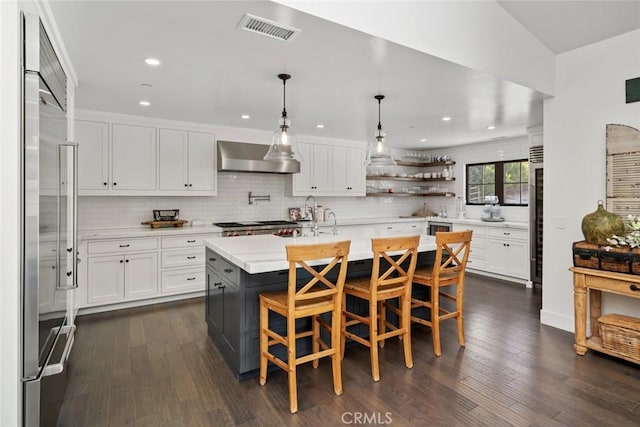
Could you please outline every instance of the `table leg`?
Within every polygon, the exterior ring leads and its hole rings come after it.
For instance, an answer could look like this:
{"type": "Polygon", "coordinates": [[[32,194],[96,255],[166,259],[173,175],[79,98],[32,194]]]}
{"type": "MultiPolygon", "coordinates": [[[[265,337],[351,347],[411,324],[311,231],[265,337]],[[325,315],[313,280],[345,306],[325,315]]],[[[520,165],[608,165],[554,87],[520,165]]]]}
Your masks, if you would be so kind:
{"type": "Polygon", "coordinates": [[[597,337],[600,336],[598,324],[598,320],[601,314],[601,291],[599,290],[589,289],[589,299],[590,321],[591,336],[597,337]]]}
{"type": "Polygon", "coordinates": [[[574,273],[574,310],[575,332],[575,340],[574,349],[578,355],[583,355],[587,352],[586,341],[586,293],[585,276],[584,274],[574,273]]]}

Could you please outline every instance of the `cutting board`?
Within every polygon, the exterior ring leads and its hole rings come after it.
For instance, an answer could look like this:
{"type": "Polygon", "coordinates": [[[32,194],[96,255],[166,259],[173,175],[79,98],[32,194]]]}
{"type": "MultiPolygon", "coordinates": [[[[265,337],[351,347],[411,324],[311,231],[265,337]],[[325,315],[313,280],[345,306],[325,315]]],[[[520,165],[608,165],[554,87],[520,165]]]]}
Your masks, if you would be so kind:
{"type": "Polygon", "coordinates": [[[153,220],[149,221],[145,221],[140,224],[146,225],[150,225],[152,229],[153,228],[170,227],[181,227],[189,221],[185,220],[170,220],[166,221],[156,220],[153,220]]]}

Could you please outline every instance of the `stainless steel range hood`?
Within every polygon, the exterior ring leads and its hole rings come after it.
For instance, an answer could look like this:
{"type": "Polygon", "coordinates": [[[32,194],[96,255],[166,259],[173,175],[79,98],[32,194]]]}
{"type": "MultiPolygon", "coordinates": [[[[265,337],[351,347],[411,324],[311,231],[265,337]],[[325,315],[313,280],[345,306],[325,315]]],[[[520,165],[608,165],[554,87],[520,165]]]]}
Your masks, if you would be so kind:
{"type": "Polygon", "coordinates": [[[217,152],[218,156],[217,165],[218,171],[253,172],[291,174],[300,172],[300,164],[297,160],[277,161],[267,161],[263,160],[270,146],[266,145],[245,143],[219,140],[217,143],[217,152]]]}

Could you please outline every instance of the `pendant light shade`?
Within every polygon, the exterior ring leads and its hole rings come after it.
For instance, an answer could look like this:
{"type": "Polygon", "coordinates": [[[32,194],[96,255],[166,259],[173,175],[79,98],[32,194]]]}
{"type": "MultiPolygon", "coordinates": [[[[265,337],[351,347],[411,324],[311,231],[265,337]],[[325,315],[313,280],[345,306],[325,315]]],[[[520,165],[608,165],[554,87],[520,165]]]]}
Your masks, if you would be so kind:
{"type": "Polygon", "coordinates": [[[376,133],[375,140],[369,143],[365,162],[365,166],[390,166],[397,165],[391,154],[391,151],[389,145],[385,140],[385,134],[382,130],[380,115],[380,109],[381,101],[385,98],[384,95],[376,95],[374,98],[378,101],[379,119],[376,133]]]}
{"type": "Polygon", "coordinates": [[[292,77],[288,74],[279,74],[278,78],[282,80],[283,84],[283,108],[281,116],[279,120],[278,128],[274,131],[270,147],[264,158],[267,161],[301,161],[303,160],[298,149],[296,136],[290,131],[290,121],[287,116],[286,105],[286,81],[292,77]]]}

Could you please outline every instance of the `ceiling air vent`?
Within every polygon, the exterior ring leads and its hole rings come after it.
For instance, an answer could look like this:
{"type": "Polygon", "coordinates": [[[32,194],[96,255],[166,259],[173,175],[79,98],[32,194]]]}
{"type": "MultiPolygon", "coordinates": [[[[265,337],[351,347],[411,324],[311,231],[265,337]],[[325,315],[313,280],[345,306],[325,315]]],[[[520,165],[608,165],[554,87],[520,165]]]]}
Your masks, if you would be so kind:
{"type": "Polygon", "coordinates": [[[529,162],[532,163],[543,163],[543,145],[534,145],[536,146],[531,146],[529,149],[529,162]]]}
{"type": "Polygon", "coordinates": [[[238,28],[287,42],[292,40],[302,30],[288,26],[263,18],[249,14],[245,14],[239,23],[238,28]]]}

